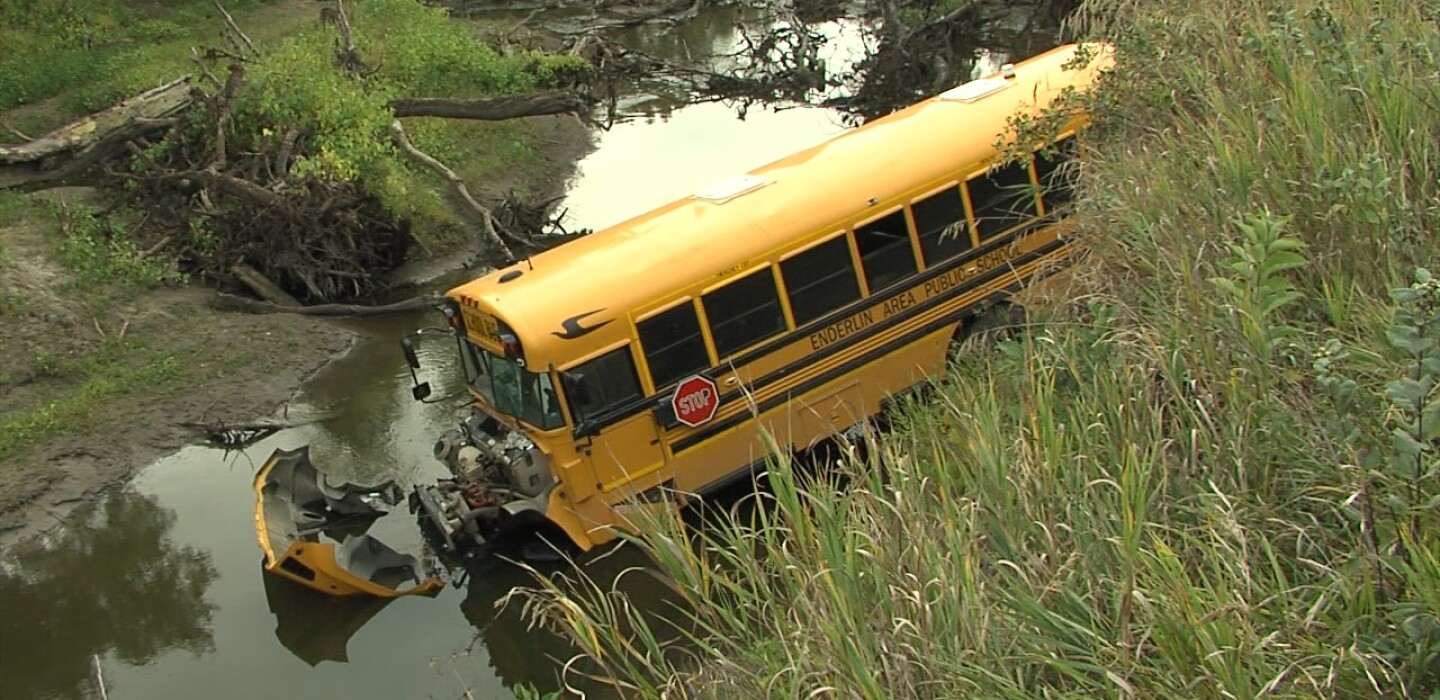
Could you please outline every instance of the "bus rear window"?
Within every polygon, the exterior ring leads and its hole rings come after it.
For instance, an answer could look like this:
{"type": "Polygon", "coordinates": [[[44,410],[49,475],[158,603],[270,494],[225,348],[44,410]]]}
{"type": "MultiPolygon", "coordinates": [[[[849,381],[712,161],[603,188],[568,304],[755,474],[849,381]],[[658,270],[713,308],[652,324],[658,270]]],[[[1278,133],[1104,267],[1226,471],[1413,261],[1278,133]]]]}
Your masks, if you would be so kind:
{"type": "Polygon", "coordinates": [[[985,240],[1038,216],[1035,189],[1031,183],[1028,158],[968,181],[967,185],[980,239],[985,240]]]}
{"type": "Polygon", "coordinates": [[[835,309],[860,299],[860,290],[846,236],[841,235],[780,263],[781,271],[796,326],[801,326],[835,309]]]}
{"type": "Polygon", "coordinates": [[[1064,165],[1074,159],[1076,152],[1076,143],[1073,137],[1053,144],[1037,153],[1035,163],[1042,199],[1048,215],[1066,209],[1074,197],[1074,173],[1064,165]]]}
{"type": "Polygon", "coordinates": [[[898,210],[878,220],[855,228],[855,236],[868,288],[872,294],[907,276],[914,274],[917,269],[908,229],[903,210],[898,210]]]}
{"type": "Polygon", "coordinates": [[[683,304],[641,321],[637,324],[640,340],[655,388],[659,388],[709,366],[710,362],[708,353],[693,302],[687,301],[683,304]]]}
{"type": "Polygon", "coordinates": [[[785,322],[772,272],[768,267],[706,294],[701,298],[718,356],[722,359],[738,350],[761,341],[785,330],[785,322]]]}
{"type": "Polygon", "coordinates": [[[962,254],[972,247],[970,234],[964,222],[966,218],[958,186],[953,185],[911,205],[911,209],[921,246],[922,256],[927,267],[962,254]]]}

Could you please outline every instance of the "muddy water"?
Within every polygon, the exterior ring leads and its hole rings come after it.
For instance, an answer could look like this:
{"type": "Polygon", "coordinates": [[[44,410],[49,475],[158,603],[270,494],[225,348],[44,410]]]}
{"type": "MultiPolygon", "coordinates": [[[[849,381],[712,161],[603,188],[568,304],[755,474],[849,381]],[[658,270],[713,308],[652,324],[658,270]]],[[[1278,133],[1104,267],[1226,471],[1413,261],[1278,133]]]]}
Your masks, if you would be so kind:
{"type": "MultiPolygon", "coordinates": [[[[287,430],[236,454],[194,446],[159,461],[46,540],[0,554],[0,699],[97,697],[95,678],[102,676],[109,698],[456,698],[468,690],[477,698],[509,698],[519,683],[552,690],[568,649],[554,638],[528,631],[516,608],[497,611],[496,604],[512,587],[530,582],[525,573],[501,563],[448,586],[436,596],[382,602],[329,599],[263,574],[252,522],[254,470],[272,450],[309,444],[316,464],[338,479],[364,481],[393,477],[405,486],[443,473],[431,455],[432,439],[460,415],[458,400],[423,406],[410,400],[408,371],[397,348],[398,337],[434,319],[417,317],[353,325],[364,337],[354,350],[310,381],[289,408],[289,420],[325,415],[325,421],[287,430]]],[[[599,228],[839,132],[839,120],[822,110],[752,111],[744,122],[721,105],[700,105],[617,126],[598,135],[598,149],[581,164],[567,201],[570,228],[599,228]]],[[[402,551],[419,544],[413,520],[402,511],[373,525],[370,532],[402,551]]],[[[456,374],[455,359],[441,342],[420,346],[427,378],[441,388],[456,374]]],[[[734,40],[731,15],[698,20],[697,40],[721,44],[734,40]]],[[[622,550],[586,568],[603,582],[640,560],[633,552],[622,550]]],[[[639,599],[659,602],[659,591],[639,599]]]]}

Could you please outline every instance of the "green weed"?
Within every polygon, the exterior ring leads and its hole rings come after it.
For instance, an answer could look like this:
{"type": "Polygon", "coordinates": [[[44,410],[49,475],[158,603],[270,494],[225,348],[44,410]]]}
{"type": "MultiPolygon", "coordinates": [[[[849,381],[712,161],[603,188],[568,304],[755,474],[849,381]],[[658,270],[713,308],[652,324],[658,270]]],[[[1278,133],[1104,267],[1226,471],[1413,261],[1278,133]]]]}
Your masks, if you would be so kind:
{"type": "Polygon", "coordinates": [[[81,286],[109,284],[123,289],[156,287],[167,280],[167,269],[163,260],[143,256],[133,240],[126,224],[110,219],[103,219],[93,214],[82,210],[64,215],[70,217],[70,229],[59,243],[59,260],[75,274],[70,284],[81,286]]]}
{"type": "MultiPolygon", "coordinates": [[[[213,35],[212,3],[198,0],[140,4],[109,0],[64,0],[57,2],[23,1],[0,3],[0,96],[0,111],[66,94],[64,107],[70,114],[107,106],[109,100],[155,84],[151,80],[171,80],[189,71],[188,47],[213,35]]],[[[264,0],[241,0],[224,3],[230,11],[237,11],[260,6],[264,0]]]]}
{"type": "Polygon", "coordinates": [[[139,387],[163,382],[178,375],[180,368],[175,358],[168,356],[153,357],[138,365],[126,360],[118,347],[110,347],[94,356],[75,360],[54,360],[49,371],[54,376],[77,377],[79,384],[37,408],[7,413],[0,421],[0,458],[46,437],[67,430],[73,431],[102,406],[106,398],[126,393],[139,387]]]}
{"type": "Polygon", "coordinates": [[[0,191],[0,225],[7,225],[11,226],[27,223],[37,219],[44,214],[44,208],[37,205],[37,201],[33,196],[9,191],[0,191]]]}

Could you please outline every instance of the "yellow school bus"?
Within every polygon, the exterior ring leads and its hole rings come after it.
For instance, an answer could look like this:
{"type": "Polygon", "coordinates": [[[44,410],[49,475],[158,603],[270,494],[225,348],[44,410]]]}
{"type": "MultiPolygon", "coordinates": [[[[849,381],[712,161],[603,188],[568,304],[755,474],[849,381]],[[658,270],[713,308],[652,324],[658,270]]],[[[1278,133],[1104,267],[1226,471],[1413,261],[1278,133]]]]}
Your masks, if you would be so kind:
{"type": "MultiPolygon", "coordinates": [[[[493,542],[512,526],[551,523],[583,550],[610,540],[632,524],[636,509],[671,508],[751,471],[767,457],[761,431],[797,451],[875,416],[890,396],[945,375],[949,347],[977,313],[1066,259],[1065,212],[1071,189],[1060,168],[1071,155],[1079,115],[1028,157],[1003,161],[996,145],[1015,141],[1008,121],[1017,114],[1037,114],[1064,92],[1088,88],[1109,59],[1102,49],[1084,67],[1069,66],[1080,48],[1071,44],[1003,69],[758,169],[726,179],[687,197],[456,287],[442,306],[464,364],[474,410],[434,448],[456,477],[416,491],[418,501],[450,548],[493,542]]],[[[407,339],[407,358],[419,367],[407,339]]]]}

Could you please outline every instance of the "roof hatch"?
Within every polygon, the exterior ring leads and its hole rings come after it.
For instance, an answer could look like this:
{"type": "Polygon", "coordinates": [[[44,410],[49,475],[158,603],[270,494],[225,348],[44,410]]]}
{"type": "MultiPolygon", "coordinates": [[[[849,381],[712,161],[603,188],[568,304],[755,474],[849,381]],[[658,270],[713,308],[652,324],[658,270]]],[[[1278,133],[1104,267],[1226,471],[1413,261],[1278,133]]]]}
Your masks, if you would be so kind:
{"type": "Polygon", "coordinates": [[[943,100],[967,102],[973,102],[999,91],[1011,85],[1011,82],[1003,77],[992,77],[973,80],[941,93],[938,97],[943,100]]]}
{"type": "Polygon", "coordinates": [[[760,177],[748,174],[726,179],[696,191],[693,196],[702,199],[717,203],[722,203],[768,184],[766,180],[760,177]]]}

